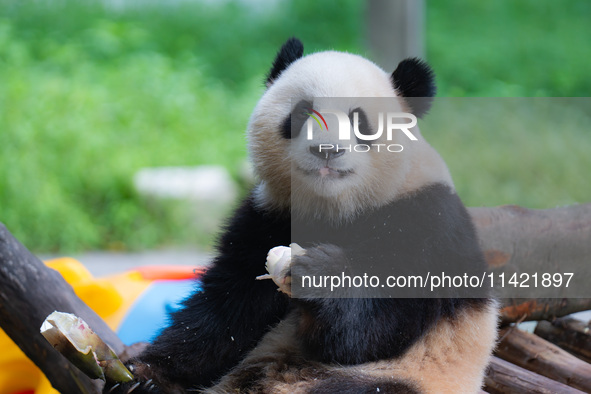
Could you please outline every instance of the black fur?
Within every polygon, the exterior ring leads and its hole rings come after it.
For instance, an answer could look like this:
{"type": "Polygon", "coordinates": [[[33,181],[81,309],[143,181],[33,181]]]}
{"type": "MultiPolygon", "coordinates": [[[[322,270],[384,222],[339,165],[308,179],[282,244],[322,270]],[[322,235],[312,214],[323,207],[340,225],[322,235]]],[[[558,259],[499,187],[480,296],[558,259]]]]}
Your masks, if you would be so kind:
{"type": "MultiPolygon", "coordinates": [[[[347,267],[349,273],[355,275],[376,270],[382,279],[386,274],[415,275],[437,270],[443,271],[450,275],[468,273],[484,273],[485,263],[470,217],[457,195],[450,193],[449,186],[434,184],[375,211],[363,215],[356,220],[336,228],[326,223],[294,221],[292,239],[308,251],[295,259],[291,269],[317,276],[339,274],[347,267]]],[[[345,364],[355,364],[400,356],[436,322],[443,317],[453,318],[459,310],[484,304],[487,300],[456,298],[426,299],[405,298],[385,299],[362,298],[358,299],[322,298],[320,299],[294,300],[302,310],[300,333],[310,358],[322,362],[345,364]]]]}
{"type": "Polygon", "coordinates": [[[306,392],[309,394],[373,394],[377,393],[396,394],[419,394],[420,392],[413,384],[409,382],[384,379],[367,379],[356,378],[349,376],[331,376],[315,385],[306,392]]]}
{"type": "Polygon", "coordinates": [[[401,96],[405,97],[408,104],[413,114],[418,117],[424,116],[430,108],[432,103],[432,99],[436,93],[436,89],[433,72],[427,63],[417,58],[409,58],[400,62],[396,69],[391,75],[391,79],[394,87],[401,96]]]}
{"type": "Polygon", "coordinates": [[[184,302],[185,308],[173,314],[171,325],[162,332],[151,346],[142,354],[137,363],[151,365],[145,379],[153,378],[156,383],[166,387],[167,382],[175,382],[186,388],[197,386],[208,386],[234,366],[253,348],[266,331],[284,316],[288,306],[288,297],[279,292],[272,281],[256,281],[256,276],[266,274],[265,263],[268,250],[276,246],[290,244],[290,222],[288,216],[270,215],[254,208],[254,202],[249,197],[236,212],[219,242],[218,255],[202,278],[202,291],[194,294],[184,302]]]}
{"type": "Polygon", "coordinates": [[[303,49],[304,51],[303,43],[299,39],[292,37],[285,42],[279,51],[274,61],[271,69],[266,79],[267,86],[270,86],[287,67],[292,63],[303,56],[303,49]]]}
{"type": "MultiPolygon", "coordinates": [[[[365,135],[371,135],[375,133],[375,130],[373,130],[369,121],[366,112],[361,108],[359,107],[349,112],[349,118],[354,128],[355,126],[354,117],[354,113],[358,113],[358,120],[357,127],[360,134],[365,135]]],[[[356,136],[356,140],[358,144],[363,144],[366,142],[357,137],[356,136]]]]}
{"type": "Polygon", "coordinates": [[[320,261],[311,261],[307,268],[321,272],[321,267],[348,259],[362,259],[369,262],[378,257],[372,251],[397,251],[391,260],[416,268],[426,261],[446,263],[451,260],[459,264],[483,267],[484,261],[478,246],[475,231],[459,198],[444,185],[432,185],[336,229],[317,221],[298,222],[294,228],[302,229],[291,234],[291,217],[286,213],[268,213],[255,207],[252,198],[248,198],[233,218],[219,244],[217,257],[203,278],[203,291],[193,295],[185,303],[185,308],[172,315],[172,323],[140,357],[137,363],[151,365],[144,379],[152,378],[163,388],[169,382],[174,382],[186,388],[208,386],[234,366],[254,347],[268,329],[280,320],[290,308],[298,308],[301,315],[299,333],[304,344],[304,354],[311,360],[344,364],[353,364],[399,356],[414,343],[441,317],[453,317],[462,309],[483,306],[487,301],[480,299],[307,299],[290,301],[278,291],[272,281],[255,281],[255,277],[264,273],[267,251],[275,246],[297,242],[309,250],[308,257],[321,256],[320,261]],[[378,234],[371,229],[372,220],[378,218],[385,224],[378,234]]]}
{"type": "Polygon", "coordinates": [[[305,100],[300,100],[293,108],[289,115],[286,117],[281,125],[281,129],[280,129],[282,137],[286,139],[290,139],[298,137],[304,124],[309,117],[308,113],[312,110],[309,109],[313,108],[313,104],[309,101],[305,100]]]}

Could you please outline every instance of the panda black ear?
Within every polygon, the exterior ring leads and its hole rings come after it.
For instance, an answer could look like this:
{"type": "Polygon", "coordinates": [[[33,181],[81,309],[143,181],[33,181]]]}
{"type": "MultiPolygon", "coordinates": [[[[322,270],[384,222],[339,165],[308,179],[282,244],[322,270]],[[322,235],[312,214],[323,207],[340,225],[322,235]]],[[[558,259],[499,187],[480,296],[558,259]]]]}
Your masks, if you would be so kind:
{"type": "Polygon", "coordinates": [[[284,70],[292,63],[303,56],[303,49],[304,51],[303,43],[299,39],[292,37],[283,44],[274,61],[271,69],[267,77],[266,82],[268,88],[284,70]]]}
{"type": "Polygon", "coordinates": [[[418,117],[421,117],[427,113],[430,108],[436,92],[436,88],[434,80],[434,73],[428,64],[417,58],[410,58],[402,61],[391,75],[391,79],[394,87],[399,95],[405,98],[413,114],[418,117]]]}

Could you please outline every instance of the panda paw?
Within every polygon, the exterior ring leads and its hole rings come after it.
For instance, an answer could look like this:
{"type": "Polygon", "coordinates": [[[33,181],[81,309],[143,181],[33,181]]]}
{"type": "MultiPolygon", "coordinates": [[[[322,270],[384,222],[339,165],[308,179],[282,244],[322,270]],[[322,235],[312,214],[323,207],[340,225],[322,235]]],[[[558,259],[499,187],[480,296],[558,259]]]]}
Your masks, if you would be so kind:
{"type": "Polygon", "coordinates": [[[107,383],[104,387],[103,394],[161,394],[165,393],[170,394],[179,394],[186,391],[177,385],[167,383],[163,380],[155,378],[156,376],[163,377],[162,373],[159,374],[149,366],[151,365],[135,359],[126,363],[127,368],[131,371],[134,376],[133,380],[125,383],[111,384],[107,383]]]}
{"type": "Polygon", "coordinates": [[[268,252],[266,264],[266,268],[269,274],[260,276],[256,279],[272,279],[278,287],[278,290],[290,296],[291,294],[291,270],[292,258],[304,255],[306,251],[297,244],[293,243],[288,247],[284,246],[280,246],[273,248],[268,252]]]}
{"type": "Polygon", "coordinates": [[[305,250],[306,253],[298,256],[292,264],[296,266],[300,273],[304,273],[307,275],[335,275],[340,274],[347,269],[348,261],[342,248],[332,244],[320,244],[305,250]]]}

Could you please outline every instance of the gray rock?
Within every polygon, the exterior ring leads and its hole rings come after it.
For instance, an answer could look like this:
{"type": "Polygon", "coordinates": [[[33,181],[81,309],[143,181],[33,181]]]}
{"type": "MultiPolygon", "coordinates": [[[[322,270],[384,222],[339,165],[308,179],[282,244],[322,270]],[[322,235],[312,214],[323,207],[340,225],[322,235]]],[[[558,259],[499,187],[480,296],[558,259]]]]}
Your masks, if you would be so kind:
{"type": "Polygon", "coordinates": [[[136,189],[140,194],[150,197],[169,199],[179,199],[226,204],[233,202],[237,196],[237,188],[228,171],[222,166],[207,165],[194,167],[159,167],[142,169],[135,174],[133,181],[136,189]]]}

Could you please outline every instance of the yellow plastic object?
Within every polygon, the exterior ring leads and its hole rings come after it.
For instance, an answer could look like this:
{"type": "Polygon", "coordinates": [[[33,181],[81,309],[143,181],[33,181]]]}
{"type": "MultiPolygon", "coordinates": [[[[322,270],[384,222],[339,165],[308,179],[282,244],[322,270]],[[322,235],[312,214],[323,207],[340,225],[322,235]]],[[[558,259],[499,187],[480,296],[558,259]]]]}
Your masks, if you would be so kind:
{"type": "MultiPolygon", "coordinates": [[[[61,258],[45,262],[48,266],[58,271],[73,288],[76,294],[100,316],[113,330],[117,328],[134,302],[147,288],[152,281],[145,279],[139,271],[132,271],[103,278],[94,278],[86,268],[77,260],[70,258],[61,258]]],[[[0,328],[0,394],[58,394],[43,374],[12,341],[0,328]]]]}

